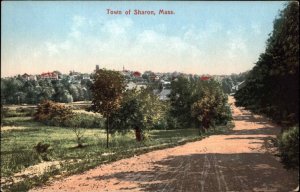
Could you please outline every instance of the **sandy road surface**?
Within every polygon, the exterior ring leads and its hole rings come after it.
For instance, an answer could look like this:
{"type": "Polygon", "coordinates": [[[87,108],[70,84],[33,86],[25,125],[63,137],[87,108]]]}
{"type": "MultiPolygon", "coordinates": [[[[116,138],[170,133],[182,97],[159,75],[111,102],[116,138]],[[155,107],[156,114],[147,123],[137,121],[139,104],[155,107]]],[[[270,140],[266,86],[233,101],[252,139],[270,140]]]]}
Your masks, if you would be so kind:
{"type": "MultiPolygon", "coordinates": [[[[48,186],[31,191],[142,191],[201,191],[205,192],[228,191],[291,191],[297,187],[297,172],[286,171],[276,158],[270,152],[268,141],[279,132],[279,127],[269,122],[264,117],[254,116],[249,112],[233,106],[233,114],[236,127],[229,134],[212,136],[201,141],[194,142],[172,148],[150,152],[142,155],[117,161],[107,165],[103,165],[79,175],[75,175],[53,183],[48,186]]],[[[234,102],[233,98],[230,98],[230,103],[234,102]]]]}

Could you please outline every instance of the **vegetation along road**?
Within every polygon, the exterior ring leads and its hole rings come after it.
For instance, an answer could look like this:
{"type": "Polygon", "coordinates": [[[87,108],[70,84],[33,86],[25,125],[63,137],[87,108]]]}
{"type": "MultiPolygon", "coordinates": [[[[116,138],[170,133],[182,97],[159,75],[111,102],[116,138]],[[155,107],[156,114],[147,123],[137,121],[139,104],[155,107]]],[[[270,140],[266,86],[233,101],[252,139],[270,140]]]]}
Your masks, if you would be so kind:
{"type": "Polygon", "coordinates": [[[34,189],[31,191],[204,191],[208,192],[223,191],[291,191],[297,187],[298,183],[298,176],[296,172],[286,170],[275,155],[276,149],[272,147],[272,140],[280,131],[279,127],[269,122],[266,118],[252,114],[248,111],[235,107],[233,98],[228,99],[232,104],[233,115],[235,127],[230,133],[223,135],[215,135],[200,141],[188,143],[182,146],[150,152],[142,155],[117,161],[107,165],[103,165],[79,175],[74,175],[41,188],[34,189]]]}

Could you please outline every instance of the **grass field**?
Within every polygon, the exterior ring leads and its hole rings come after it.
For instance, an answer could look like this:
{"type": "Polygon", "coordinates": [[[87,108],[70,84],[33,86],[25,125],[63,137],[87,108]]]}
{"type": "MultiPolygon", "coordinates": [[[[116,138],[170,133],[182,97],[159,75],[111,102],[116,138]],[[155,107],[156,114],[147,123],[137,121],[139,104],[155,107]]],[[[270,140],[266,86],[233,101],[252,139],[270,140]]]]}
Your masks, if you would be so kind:
{"type": "MultiPolygon", "coordinates": [[[[52,177],[56,175],[68,175],[81,172],[98,165],[145,152],[152,150],[181,144],[187,141],[196,140],[213,133],[207,133],[200,137],[197,129],[158,130],[152,130],[147,133],[148,139],[142,143],[136,142],[134,132],[130,132],[125,134],[118,134],[110,135],[110,148],[106,149],[106,134],[104,129],[94,128],[85,129],[83,140],[84,140],[84,148],[77,148],[76,138],[74,132],[69,128],[49,126],[36,122],[30,117],[12,117],[2,119],[8,126],[1,127],[1,183],[4,184],[2,189],[9,191],[27,190],[33,186],[44,183],[52,177]],[[33,148],[39,142],[50,144],[50,147],[46,155],[48,162],[58,162],[59,166],[46,167],[41,174],[32,176],[22,175],[22,180],[16,180],[15,175],[33,166],[46,162],[41,157],[33,148]]],[[[222,132],[227,130],[220,126],[217,130],[222,132]]]]}

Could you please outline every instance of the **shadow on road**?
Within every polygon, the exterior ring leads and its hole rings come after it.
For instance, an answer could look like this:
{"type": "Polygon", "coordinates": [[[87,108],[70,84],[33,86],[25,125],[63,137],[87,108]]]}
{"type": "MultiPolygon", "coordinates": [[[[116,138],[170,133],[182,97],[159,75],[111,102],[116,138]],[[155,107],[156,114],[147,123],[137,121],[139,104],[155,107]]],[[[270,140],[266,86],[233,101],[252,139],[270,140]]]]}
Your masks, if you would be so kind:
{"type": "MultiPolygon", "coordinates": [[[[110,175],[93,177],[88,179],[103,180],[116,179],[120,181],[133,181],[139,184],[139,189],[147,191],[203,191],[207,192],[226,191],[290,191],[297,187],[297,173],[287,174],[285,169],[282,169],[282,166],[274,157],[267,154],[257,153],[220,154],[209,153],[207,154],[197,154],[182,156],[174,156],[155,163],[153,169],[148,171],[128,172],[122,172],[110,175]]],[[[119,190],[134,190],[134,188],[123,188],[119,190]]]]}
{"type": "Polygon", "coordinates": [[[246,128],[242,130],[233,130],[230,132],[225,135],[272,135],[277,134],[273,132],[276,131],[274,126],[261,126],[263,127],[259,127],[255,129],[248,129],[246,128]]]}

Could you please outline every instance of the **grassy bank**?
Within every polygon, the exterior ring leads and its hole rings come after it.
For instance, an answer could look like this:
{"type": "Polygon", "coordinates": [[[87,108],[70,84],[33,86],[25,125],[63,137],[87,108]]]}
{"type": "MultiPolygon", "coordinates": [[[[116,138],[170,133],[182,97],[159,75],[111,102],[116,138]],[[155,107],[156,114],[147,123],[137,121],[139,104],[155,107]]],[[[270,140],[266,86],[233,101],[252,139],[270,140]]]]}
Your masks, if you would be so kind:
{"type": "Polygon", "coordinates": [[[221,133],[227,130],[227,127],[219,127],[215,130],[204,134],[200,137],[197,129],[158,130],[149,131],[147,140],[141,143],[135,142],[135,137],[133,131],[126,134],[116,134],[110,136],[110,148],[106,149],[106,135],[104,130],[91,128],[86,130],[83,137],[84,143],[84,148],[77,148],[75,135],[70,128],[46,126],[40,123],[36,122],[30,117],[12,117],[3,119],[8,122],[13,122],[13,125],[5,126],[1,128],[1,175],[3,184],[2,189],[6,191],[25,191],[35,186],[42,184],[57,175],[64,176],[82,172],[103,163],[111,162],[116,160],[157,149],[169,147],[185,143],[185,142],[198,140],[208,135],[212,134],[221,133]],[[59,162],[59,166],[51,166],[46,168],[44,172],[38,175],[33,175],[29,176],[23,175],[21,180],[15,180],[15,174],[40,163],[44,162],[41,157],[33,148],[39,141],[50,145],[47,155],[48,162],[59,162]]]}

